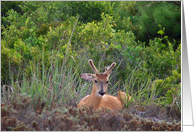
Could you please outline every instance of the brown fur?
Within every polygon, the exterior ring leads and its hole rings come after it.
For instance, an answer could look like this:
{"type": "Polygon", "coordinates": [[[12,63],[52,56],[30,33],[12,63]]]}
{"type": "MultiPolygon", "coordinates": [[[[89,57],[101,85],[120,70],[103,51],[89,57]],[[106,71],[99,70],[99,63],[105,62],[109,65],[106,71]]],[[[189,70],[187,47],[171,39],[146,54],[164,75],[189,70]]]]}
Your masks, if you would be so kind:
{"type": "Polygon", "coordinates": [[[108,75],[106,74],[97,74],[96,76],[98,81],[105,82],[107,79],[108,81],[108,75]]]}
{"type": "MultiPolygon", "coordinates": [[[[109,76],[113,68],[114,68],[116,64],[117,63],[113,62],[110,67],[106,68],[104,73],[98,73],[98,71],[93,63],[93,62],[90,58],[89,63],[91,67],[95,73],[96,74],[92,74],[86,73],[82,74],[81,77],[86,80],[91,81],[92,79],[93,83],[93,87],[92,92],[90,95],[88,95],[81,100],[77,106],[77,108],[81,107],[82,106],[92,107],[95,109],[105,107],[103,108],[114,109],[114,110],[116,109],[118,110],[123,108],[124,104],[123,106],[124,101],[126,98],[126,93],[119,91],[119,93],[117,97],[116,97],[109,95],[103,94],[105,95],[100,95],[98,92],[104,90],[102,91],[106,92],[108,86],[109,76]]],[[[131,95],[129,98],[130,101],[131,97],[131,95]]]]}

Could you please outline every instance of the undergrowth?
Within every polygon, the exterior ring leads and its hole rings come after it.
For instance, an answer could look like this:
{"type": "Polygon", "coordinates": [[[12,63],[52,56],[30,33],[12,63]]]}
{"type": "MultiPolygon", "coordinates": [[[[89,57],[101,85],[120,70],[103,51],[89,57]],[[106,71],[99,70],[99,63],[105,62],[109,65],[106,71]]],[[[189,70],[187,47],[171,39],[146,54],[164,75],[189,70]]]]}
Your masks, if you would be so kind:
{"type": "MultiPolygon", "coordinates": [[[[95,110],[91,108],[82,107],[81,109],[77,109],[75,104],[69,105],[64,103],[63,105],[57,106],[51,110],[49,110],[46,108],[40,111],[39,109],[32,109],[33,105],[31,104],[32,100],[28,95],[24,94],[20,96],[20,102],[14,101],[13,105],[9,104],[1,104],[1,130],[12,130],[21,131],[26,130],[35,131],[33,130],[40,131],[66,131],[70,130],[75,131],[90,131],[94,130],[98,131],[102,130],[109,131],[117,131],[115,130],[124,131],[129,131],[127,130],[138,131],[142,130],[145,131],[181,131],[181,124],[180,119],[176,120],[176,118],[172,119],[168,118],[173,115],[166,109],[161,109],[161,107],[155,105],[151,106],[144,107],[137,105],[133,104],[129,107],[125,108],[121,111],[113,111],[105,109],[101,109],[95,110]]],[[[42,108],[43,102],[37,105],[42,108]]]]}

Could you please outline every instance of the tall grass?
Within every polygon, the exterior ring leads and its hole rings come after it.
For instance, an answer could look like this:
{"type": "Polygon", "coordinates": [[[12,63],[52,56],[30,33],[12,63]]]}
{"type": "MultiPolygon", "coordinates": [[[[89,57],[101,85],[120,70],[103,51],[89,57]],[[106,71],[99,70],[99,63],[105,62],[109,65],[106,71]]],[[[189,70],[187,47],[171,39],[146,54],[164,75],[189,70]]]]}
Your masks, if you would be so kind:
{"type": "MultiPolygon", "coordinates": [[[[37,108],[43,105],[45,107],[50,110],[58,106],[62,106],[71,105],[76,106],[82,98],[91,93],[92,87],[92,82],[87,82],[80,78],[80,73],[93,73],[91,68],[88,63],[88,59],[92,56],[88,56],[87,51],[85,54],[79,55],[75,58],[69,54],[65,54],[63,61],[57,58],[53,54],[53,57],[50,62],[50,67],[46,69],[45,64],[44,58],[42,55],[42,59],[34,65],[30,63],[31,71],[31,77],[27,77],[24,71],[23,74],[22,79],[18,77],[15,82],[13,78],[13,74],[10,70],[11,85],[2,85],[2,90],[1,102],[8,104],[14,104],[14,102],[21,102],[20,95],[25,94],[31,97],[31,107],[37,108]]],[[[153,104],[158,104],[158,92],[156,92],[156,88],[151,86],[155,78],[152,74],[148,74],[147,69],[140,66],[138,66],[145,62],[141,62],[136,66],[134,67],[132,71],[126,72],[127,77],[124,80],[116,76],[120,73],[119,68],[122,64],[122,62],[116,65],[112,72],[110,76],[110,84],[108,88],[108,94],[115,96],[117,96],[119,90],[126,92],[127,96],[131,96],[133,98],[129,101],[124,101],[127,102],[123,105],[130,108],[131,104],[147,106],[153,104]]],[[[99,68],[104,66],[102,60],[97,61],[93,61],[100,71],[104,71],[104,68],[99,68]]],[[[20,67],[20,73],[22,70],[20,67]]]]}
{"type": "MultiPolygon", "coordinates": [[[[153,79],[154,81],[154,77],[152,74],[148,74],[147,69],[143,68],[144,69],[140,68],[141,63],[143,63],[144,62],[140,62],[137,66],[136,65],[132,71],[132,72],[125,73],[128,75],[124,81],[122,79],[118,79],[116,83],[110,86],[113,88],[109,88],[109,93],[116,95],[117,94],[119,90],[126,92],[127,96],[131,96],[133,98],[129,101],[126,101],[125,107],[126,107],[130,106],[131,103],[135,103],[141,105],[147,105],[155,103],[155,98],[156,100],[157,94],[155,93],[155,89],[151,88],[151,84],[153,79]],[[144,73],[143,75],[142,77],[142,73],[144,73]]],[[[118,65],[113,72],[113,76],[116,76],[115,72],[116,73],[120,72],[118,70],[119,65],[118,65]]]]}
{"type": "MultiPolygon", "coordinates": [[[[31,74],[30,78],[26,77],[25,72],[24,72],[22,80],[18,80],[14,82],[12,76],[14,74],[10,73],[12,80],[11,86],[3,85],[3,95],[2,101],[6,103],[8,100],[11,104],[14,100],[18,100],[17,95],[24,93],[31,96],[35,105],[39,103],[40,101],[45,102],[48,108],[52,108],[55,104],[61,105],[65,103],[68,104],[73,103],[71,102],[78,103],[81,98],[91,93],[91,82],[87,82],[81,79],[79,75],[82,73],[88,72],[86,73],[93,72],[89,66],[88,61],[89,57],[85,54],[83,54],[76,59],[66,54],[62,63],[60,60],[55,58],[53,63],[52,59],[49,68],[45,68],[44,53],[42,56],[41,63],[37,63],[35,68],[31,63],[31,74]]],[[[129,75],[128,76],[125,81],[123,81],[117,77],[118,69],[120,65],[118,64],[114,70],[110,78],[111,85],[108,86],[109,94],[114,95],[118,94],[118,90],[121,90],[125,92],[129,95],[133,97],[136,102],[142,103],[146,104],[152,101],[154,94],[152,90],[150,90],[151,76],[145,76],[141,78],[138,78],[138,72],[137,67],[130,73],[125,73],[129,75]]],[[[100,62],[95,62],[95,64],[99,64],[103,61],[101,59],[100,62]]],[[[129,104],[126,105],[129,106],[129,104]]]]}

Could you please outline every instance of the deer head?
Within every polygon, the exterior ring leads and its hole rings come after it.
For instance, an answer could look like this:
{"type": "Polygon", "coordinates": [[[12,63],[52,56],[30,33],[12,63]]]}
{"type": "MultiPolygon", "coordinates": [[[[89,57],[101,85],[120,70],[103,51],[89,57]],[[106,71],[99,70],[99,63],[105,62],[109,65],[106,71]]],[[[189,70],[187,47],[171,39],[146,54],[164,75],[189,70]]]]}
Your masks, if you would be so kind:
{"type": "Polygon", "coordinates": [[[82,78],[88,81],[92,81],[93,83],[93,87],[92,92],[96,94],[94,95],[101,96],[101,97],[105,94],[106,94],[107,89],[109,82],[109,77],[112,71],[112,70],[116,65],[116,64],[114,61],[110,66],[106,67],[105,68],[105,72],[103,73],[99,73],[94,64],[93,65],[93,61],[90,59],[88,60],[89,64],[93,70],[95,74],[85,73],[80,75],[81,77],[82,78]]]}

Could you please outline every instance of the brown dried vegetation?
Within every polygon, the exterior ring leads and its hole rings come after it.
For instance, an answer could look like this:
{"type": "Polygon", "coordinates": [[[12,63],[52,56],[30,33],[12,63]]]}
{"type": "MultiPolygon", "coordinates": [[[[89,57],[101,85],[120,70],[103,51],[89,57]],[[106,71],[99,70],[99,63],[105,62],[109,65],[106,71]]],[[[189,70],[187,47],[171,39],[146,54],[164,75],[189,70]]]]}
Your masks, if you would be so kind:
{"type": "Polygon", "coordinates": [[[69,131],[67,130],[76,131],[95,131],[93,130],[100,131],[100,130],[107,131],[117,131],[115,130],[124,131],[129,131],[127,130],[138,131],[142,130],[145,131],[181,131],[181,126],[180,117],[174,116],[169,115],[168,109],[163,109],[158,106],[153,105],[148,107],[140,106],[133,104],[129,107],[124,109],[121,111],[115,111],[104,109],[99,109],[95,110],[91,108],[84,107],[79,109],[76,108],[76,104],[71,106],[69,105],[59,106],[50,110],[49,110],[44,106],[44,102],[38,104],[37,108],[32,105],[34,103],[29,103],[33,100],[27,96],[21,96],[20,102],[15,102],[12,104],[1,104],[1,130],[3,131],[7,130],[26,131],[30,130],[31,131],[69,131]]]}

